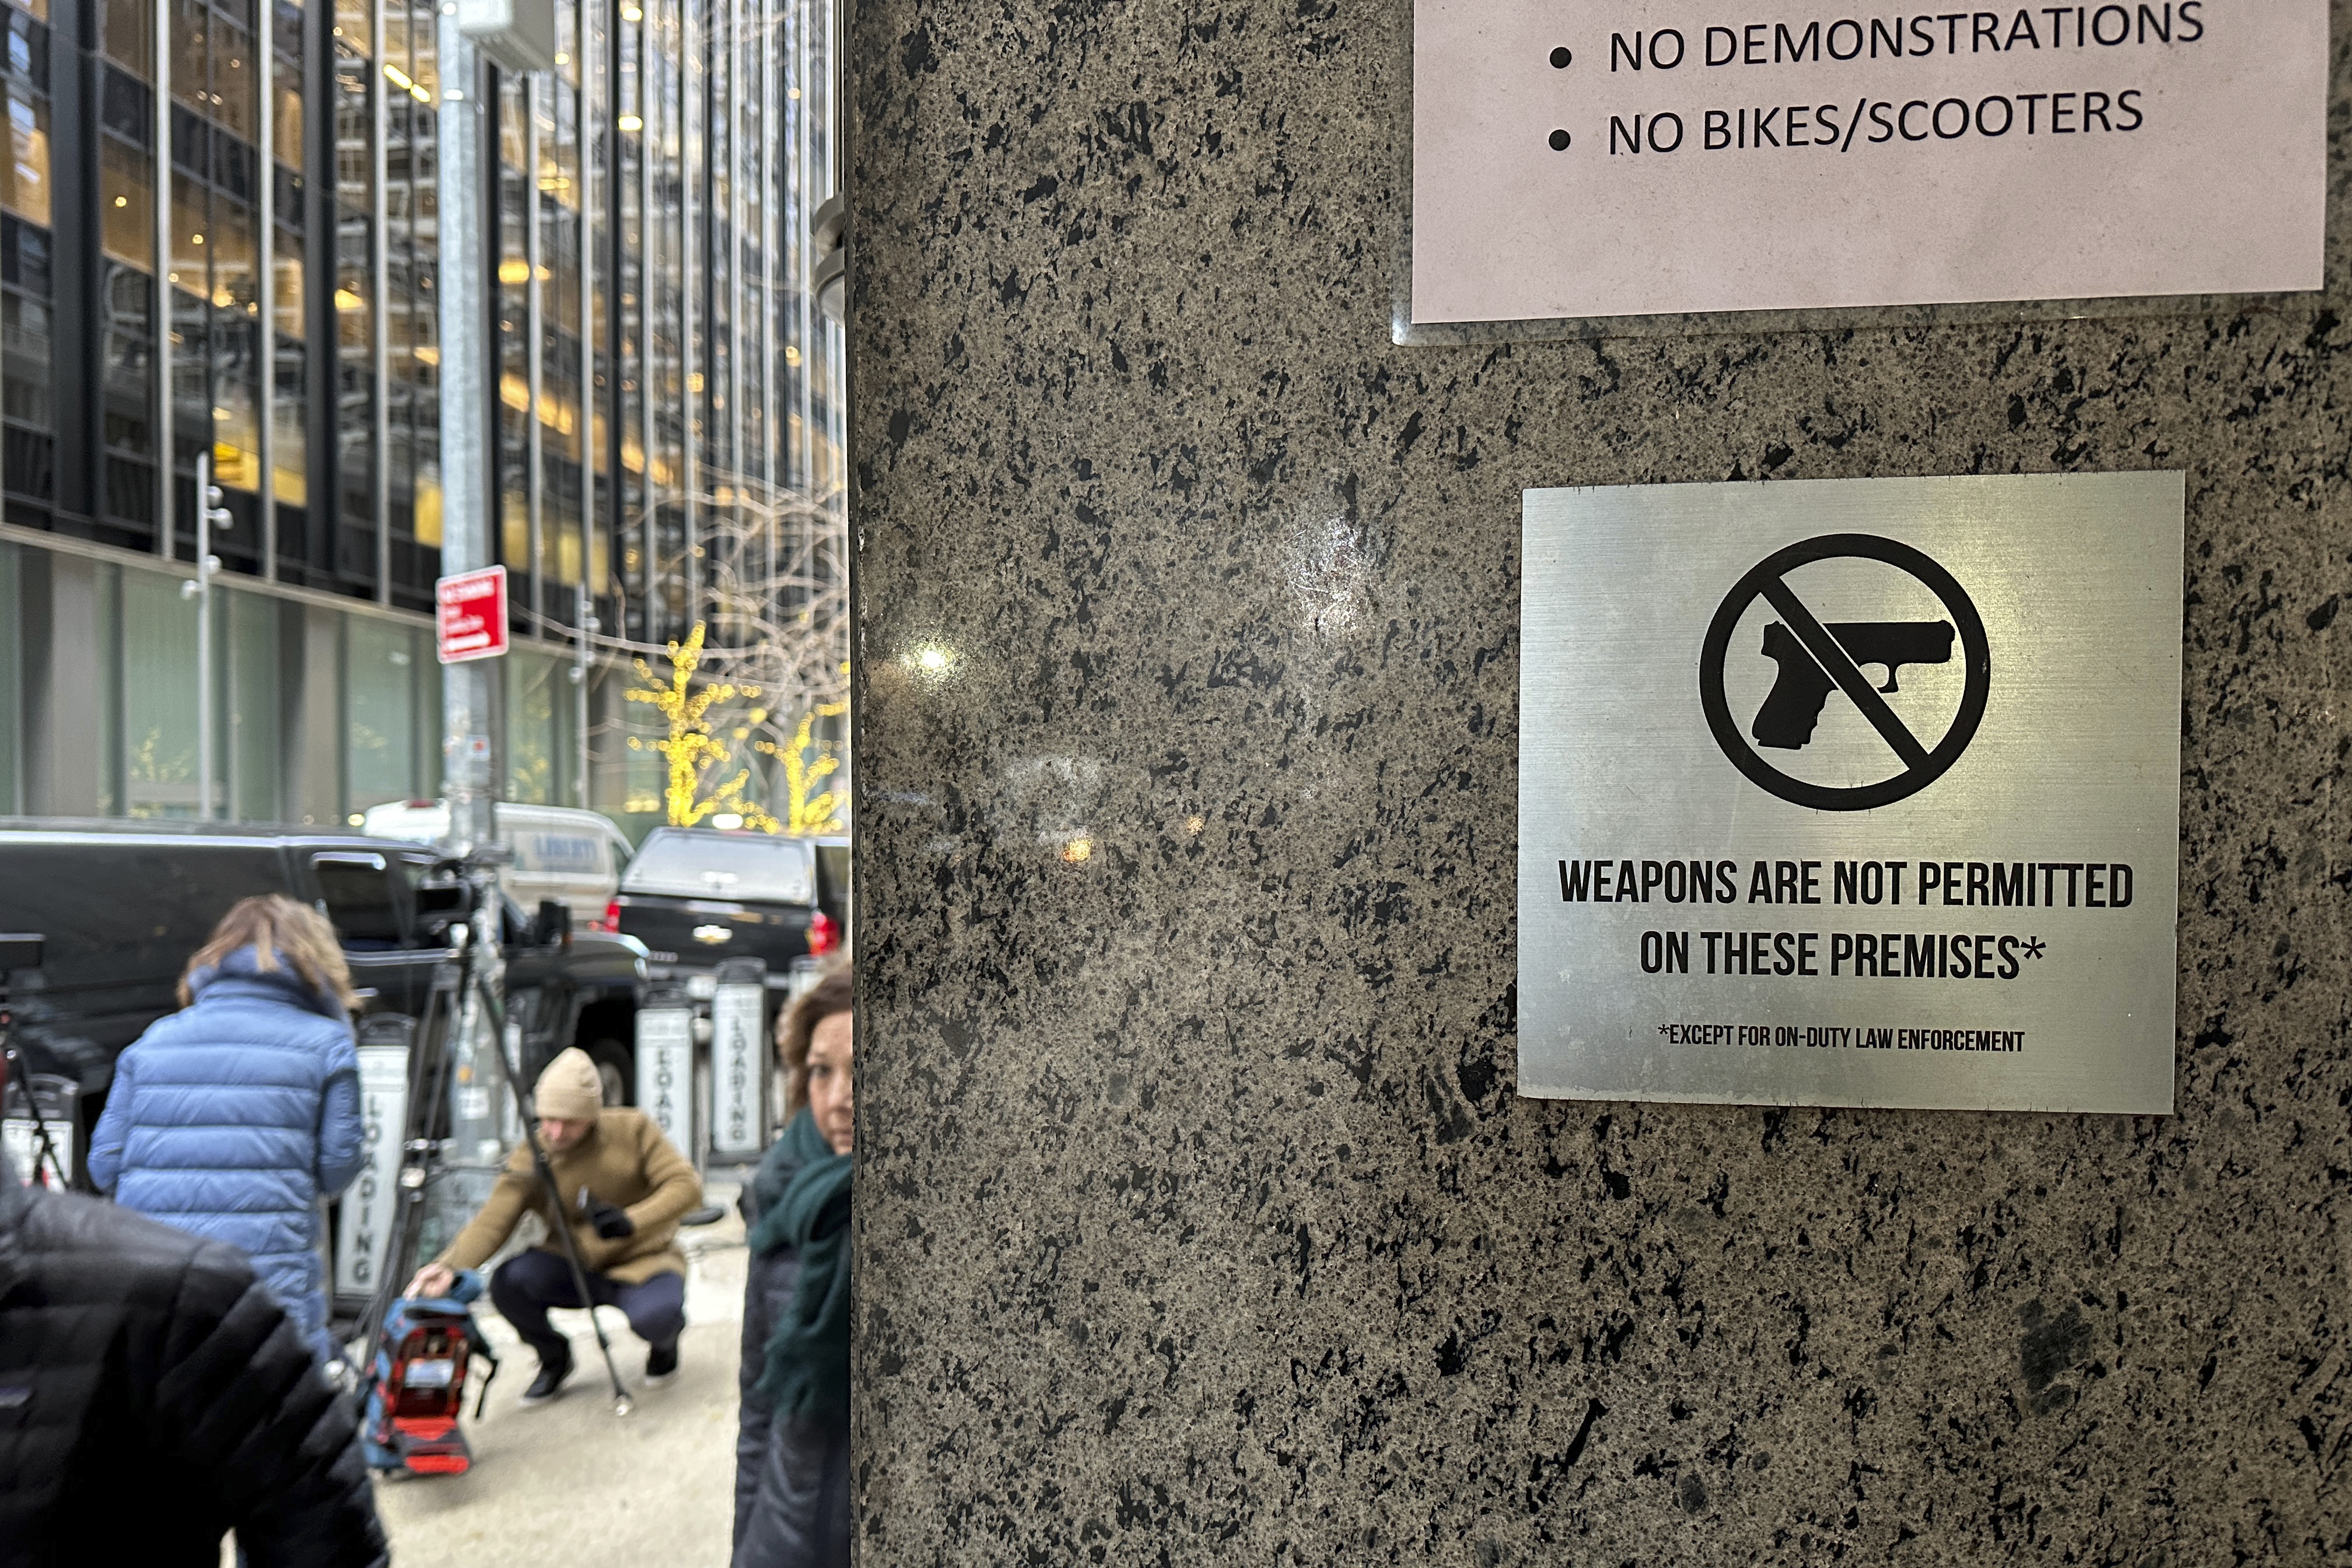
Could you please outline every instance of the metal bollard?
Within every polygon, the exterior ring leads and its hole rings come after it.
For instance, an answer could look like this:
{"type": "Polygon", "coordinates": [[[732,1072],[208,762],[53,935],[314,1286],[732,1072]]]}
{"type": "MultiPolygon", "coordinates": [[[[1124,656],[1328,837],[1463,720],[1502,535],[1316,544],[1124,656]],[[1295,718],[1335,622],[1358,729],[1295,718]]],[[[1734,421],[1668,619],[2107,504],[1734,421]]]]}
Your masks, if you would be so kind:
{"type": "Polygon", "coordinates": [[[23,1084],[10,1078],[0,1081],[0,1139],[4,1139],[8,1163],[21,1184],[39,1184],[56,1191],[68,1191],[82,1158],[79,1121],[79,1083],[69,1078],[48,1074],[28,1074],[34,1100],[26,1100],[23,1084]],[[39,1131],[45,1125],[59,1164],[42,1156],[39,1131]]]}
{"type": "Polygon", "coordinates": [[[669,1142],[699,1166],[700,1149],[694,1126],[693,1067],[693,1003],[683,986],[664,984],[654,988],[635,1016],[636,1105],[653,1119],[669,1142]]]}
{"type": "Polygon", "coordinates": [[[756,1160],[767,1143],[767,1077],[770,1057],[764,1030],[765,963],[758,959],[729,959],[716,966],[717,987],[712,1001],[710,1147],[713,1157],[730,1160],[756,1160]]]}
{"type": "Polygon", "coordinates": [[[374,1015],[361,1021],[357,1050],[363,1129],[362,1173],[339,1200],[333,1265],[333,1289],[338,1295],[366,1297],[375,1292],[391,1256],[399,1210],[397,1187],[407,1134],[415,1019],[397,1015],[374,1015]]]}

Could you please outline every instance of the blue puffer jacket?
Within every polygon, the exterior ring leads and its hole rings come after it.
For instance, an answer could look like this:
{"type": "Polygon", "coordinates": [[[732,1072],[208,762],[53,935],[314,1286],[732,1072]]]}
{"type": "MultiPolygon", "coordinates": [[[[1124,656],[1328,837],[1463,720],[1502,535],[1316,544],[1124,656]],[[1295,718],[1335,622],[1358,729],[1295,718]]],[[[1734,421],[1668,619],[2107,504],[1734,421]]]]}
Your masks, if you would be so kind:
{"type": "Polygon", "coordinates": [[[249,947],[192,976],[193,1005],[155,1024],[121,1055],[87,1161],[92,1180],[123,1205],[187,1232],[227,1242],[247,1253],[257,1272],[323,1357],[337,1353],[327,1337],[316,1199],[338,1195],[360,1171],[362,1131],[355,1047],[349,1017],[337,1000],[315,993],[281,957],[272,971],[258,969],[257,950],[249,947]]]}

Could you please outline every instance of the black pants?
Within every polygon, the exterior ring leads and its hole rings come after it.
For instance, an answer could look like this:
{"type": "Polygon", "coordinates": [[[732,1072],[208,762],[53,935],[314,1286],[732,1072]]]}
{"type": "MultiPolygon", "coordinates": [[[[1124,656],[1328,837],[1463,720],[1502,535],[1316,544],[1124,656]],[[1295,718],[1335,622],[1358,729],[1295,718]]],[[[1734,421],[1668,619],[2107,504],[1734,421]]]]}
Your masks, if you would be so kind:
{"type": "MultiPolygon", "coordinates": [[[[533,1247],[513,1257],[493,1272],[488,1292],[499,1312],[543,1359],[568,1357],[569,1342],[551,1326],[546,1313],[551,1307],[582,1307],[566,1258],[533,1247]]],[[[656,1349],[674,1346],[685,1325],[683,1276],[666,1270],[639,1284],[627,1284],[592,1271],[585,1276],[590,1293],[596,1306],[618,1306],[634,1331],[656,1349]]]]}
{"type": "Polygon", "coordinates": [[[773,1418],[768,1427],[765,1447],[759,1458],[754,1494],[747,1509],[739,1505],[733,1568],[849,1568],[853,1521],[848,1422],[845,1413],[831,1418],[773,1418]]]}

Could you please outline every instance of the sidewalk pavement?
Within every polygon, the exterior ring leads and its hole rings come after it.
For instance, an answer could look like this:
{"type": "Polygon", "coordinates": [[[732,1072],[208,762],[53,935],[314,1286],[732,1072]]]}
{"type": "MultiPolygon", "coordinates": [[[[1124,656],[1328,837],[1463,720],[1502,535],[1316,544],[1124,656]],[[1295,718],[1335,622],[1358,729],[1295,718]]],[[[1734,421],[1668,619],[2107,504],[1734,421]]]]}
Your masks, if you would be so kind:
{"type": "Polygon", "coordinates": [[[475,1461],[470,1472],[455,1478],[385,1477],[377,1483],[377,1502],[400,1568],[596,1568],[602,1564],[661,1563],[666,1568],[722,1568],[729,1559],[732,1524],[736,1386],[746,1255],[732,1189],[713,1183],[708,1201],[726,1206],[727,1219],[680,1234],[689,1264],[680,1377],[664,1389],[643,1387],[646,1350],[614,1309],[602,1314],[634,1412],[619,1418],[585,1312],[559,1310],[551,1320],[571,1336],[577,1367],[560,1398],[534,1410],[518,1407],[516,1399],[536,1373],[535,1357],[484,1301],[477,1316],[502,1361],[482,1420],[471,1418],[474,1393],[469,1386],[466,1426],[475,1461]]]}

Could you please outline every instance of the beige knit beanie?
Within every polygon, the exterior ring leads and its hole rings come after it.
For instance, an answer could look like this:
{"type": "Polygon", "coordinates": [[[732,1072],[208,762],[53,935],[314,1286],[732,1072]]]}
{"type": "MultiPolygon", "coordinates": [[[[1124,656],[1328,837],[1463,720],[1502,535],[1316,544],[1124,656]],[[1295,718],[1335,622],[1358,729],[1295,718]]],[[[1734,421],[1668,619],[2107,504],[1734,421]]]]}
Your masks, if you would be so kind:
{"type": "Polygon", "coordinates": [[[602,1084],[596,1067],[590,1058],[577,1047],[568,1047],[554,1057],[540,1076],[533,1094],[536,1115],[565,1121],[595,1121],[602,1109],[602,1084]]]}

